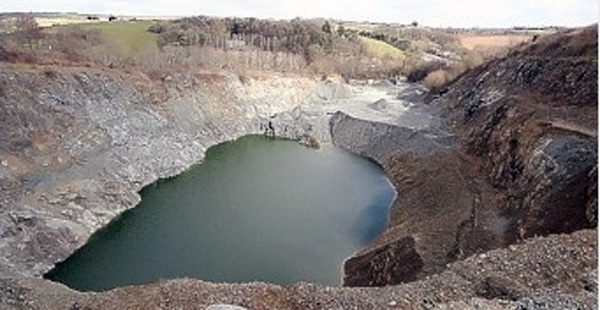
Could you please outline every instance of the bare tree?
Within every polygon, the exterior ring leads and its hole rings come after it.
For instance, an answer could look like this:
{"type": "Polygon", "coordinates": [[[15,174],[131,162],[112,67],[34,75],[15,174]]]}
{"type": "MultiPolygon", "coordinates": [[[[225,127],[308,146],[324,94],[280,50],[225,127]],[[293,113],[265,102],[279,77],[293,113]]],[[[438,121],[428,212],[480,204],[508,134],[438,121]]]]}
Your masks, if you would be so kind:
{"type": "Polygon", "coordinates": [[[34,44],[38,42],[43,36],[43,34],[34,17],[30,14],[24,14],[26,15],[19,16],[16,20],[16,29],[15,34],[19,36],[20,41],[28,44],[29,48],[33,48],[34,44]]]}

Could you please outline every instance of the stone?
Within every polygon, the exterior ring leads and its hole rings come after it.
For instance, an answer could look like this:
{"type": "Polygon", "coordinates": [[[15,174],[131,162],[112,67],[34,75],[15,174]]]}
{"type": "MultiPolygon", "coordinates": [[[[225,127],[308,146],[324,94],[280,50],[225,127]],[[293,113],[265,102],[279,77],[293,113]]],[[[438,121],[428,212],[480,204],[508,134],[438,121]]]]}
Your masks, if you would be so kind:
{"type": "Polygon", "coordinates": [[[205,309],[208,310],[247,310],[249,309],[240,306],[227,304],[212,304],[214,305],[210,305],[205,309]]]}

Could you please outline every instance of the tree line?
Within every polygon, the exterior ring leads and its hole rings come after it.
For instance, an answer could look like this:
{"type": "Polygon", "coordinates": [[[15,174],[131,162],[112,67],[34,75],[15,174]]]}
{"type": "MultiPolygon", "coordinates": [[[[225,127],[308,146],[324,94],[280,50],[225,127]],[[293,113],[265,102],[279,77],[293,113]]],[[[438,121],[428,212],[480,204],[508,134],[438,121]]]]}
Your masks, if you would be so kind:
{"type": "Polygon", "coordinates": [[[319,55],[340,54],[344,55],[361,53],[362,48],[356,36],[342,36],[336,32],[328,21],[295,19],[287,21],[280,21],[251,18],[218,18],[202,16],[198,16],[167,22],[158,23],[150,27],[149,31],[160,34],[159,45],[192,46],[208,46],[228,50],[241,50],[258,49],[263,51],[292,53],[302,55],[309,64],[315,61],[319,55]]]}

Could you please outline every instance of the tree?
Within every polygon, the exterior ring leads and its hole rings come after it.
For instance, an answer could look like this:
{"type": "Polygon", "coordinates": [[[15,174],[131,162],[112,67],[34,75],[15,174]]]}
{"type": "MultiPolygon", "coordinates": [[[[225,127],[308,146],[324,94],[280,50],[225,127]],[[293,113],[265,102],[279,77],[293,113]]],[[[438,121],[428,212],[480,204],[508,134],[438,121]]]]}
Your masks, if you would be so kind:
{"type": "Polygon", "coordinates": [[[337,32],[340,37],[343,37],[344,36],[346,31],[344,27],[340,25],[337,29],[337,32]]]}
{"type": "Polygon", "coordinates": [[[327,20],[323,25],[322,27],[322,31],[328,34],[331,34],[332,32],[331,26],[327,20]]]}
{"type": "Polygon", "coordinates": [[[42,38],[42,32],[35,19],[31,14],[27,14],[18,17],[15,24],[16,28],[15,34],[19,37],[21,42],[29,44],[29,48],[33,48],[33,43],[37,41],[42,38]]]}

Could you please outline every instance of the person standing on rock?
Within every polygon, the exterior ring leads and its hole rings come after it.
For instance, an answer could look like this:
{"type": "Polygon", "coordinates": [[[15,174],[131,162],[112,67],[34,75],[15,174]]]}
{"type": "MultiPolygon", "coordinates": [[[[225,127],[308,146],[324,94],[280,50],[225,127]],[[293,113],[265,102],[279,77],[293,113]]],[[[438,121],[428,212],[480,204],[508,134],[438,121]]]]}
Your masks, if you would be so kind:
{"type": "Polygon", "coordinates": [[[275,136],[275,130],[273,126],[271,121],[269,121],[268,126],[268,131],[270,131],[272,137],[274,138],[275,136]]]}

